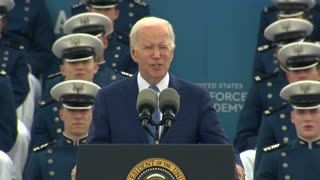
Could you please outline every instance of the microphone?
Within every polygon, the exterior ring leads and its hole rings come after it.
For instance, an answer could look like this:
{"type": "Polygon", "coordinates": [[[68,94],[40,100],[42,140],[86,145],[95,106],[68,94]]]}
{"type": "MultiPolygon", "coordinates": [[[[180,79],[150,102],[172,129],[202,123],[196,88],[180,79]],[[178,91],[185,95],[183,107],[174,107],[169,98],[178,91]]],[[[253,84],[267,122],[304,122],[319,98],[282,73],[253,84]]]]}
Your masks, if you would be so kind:
{"type": "Polygon", "coordinates": [[[148,123],[152,122],[152,114],[157,107],[158,103],[158,97],[157,93],[153,90],[149,88],[147,88],[143,90],[138,94],[136,108],[139,113],[139,119],[141,122],[142,123],[142,127],[147,130],[148,133],[153,137],[154,137],[154,133],[150,128],[148,125],[148,123]]]}
{"type": "Polygon", "coordinates": [[[162,134],[163,135],[167,132],[168,128],[170,128],[172,124],[175,120],[175,114],[179,111],[180,105],[180,97],[176,90],[175,90],[171,88],[167,88],[162,91],[161,92],[159,96],[159,103],[160,111],[161,111],[163,115],[162,120],[164,123],[164,127],[165,127],[162,134]]]}

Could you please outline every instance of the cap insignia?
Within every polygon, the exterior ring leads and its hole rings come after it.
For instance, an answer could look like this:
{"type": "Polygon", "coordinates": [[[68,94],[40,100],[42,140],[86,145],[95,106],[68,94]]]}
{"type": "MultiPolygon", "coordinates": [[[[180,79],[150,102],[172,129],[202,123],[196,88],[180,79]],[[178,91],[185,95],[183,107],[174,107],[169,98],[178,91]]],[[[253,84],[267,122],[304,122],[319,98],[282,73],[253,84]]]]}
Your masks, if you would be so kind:
{"type": "Polygon", "coordinates": [[[300,85],[300,87],[301,91],[305,94],[308,94],[310,92],[311,88],[309,85],[300,85]]]}
{"type": "Polygon", "coordinates": [[[303,51],[304,51],[302,46],[295,46],[294,48],[293,46],[293,51],[297,56],[301,55],[303,51]]]}
{"type": "Polygon", "coordinates": [[[82,92],[84,88],[83,89],[84,85],[85,84],[78,84],[74,83],[73,86],[73,91],[77,93],[78,94],[82,93],[82,92]]]}
{"type": "Polygon", "coordinates": [[[288,32],[291,26],[290,23],[282,23],[281,26],[281,30],[285,32],[288,32]]]}
{"type": "Polygon", "coordinates": [[[90,24],[90,20],[89,16],[84,17],[80,18],[80,24],[85,25],[86,26],[90,24]]]}
{"type": "Polygon", "coordinates": [[[73,47],[77,47],[81,45],[80,44],[81,42],[79,37],[77,38],[70,38],[70,42],[73,47]]]}

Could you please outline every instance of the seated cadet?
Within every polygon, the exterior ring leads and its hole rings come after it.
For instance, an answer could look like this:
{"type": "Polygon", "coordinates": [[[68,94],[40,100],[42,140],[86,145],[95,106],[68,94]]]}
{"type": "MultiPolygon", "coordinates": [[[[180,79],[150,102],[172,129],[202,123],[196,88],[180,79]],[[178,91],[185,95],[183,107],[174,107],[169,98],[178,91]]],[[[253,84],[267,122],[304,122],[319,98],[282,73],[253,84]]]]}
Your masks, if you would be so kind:
{"type": "MultiPolygon", "coordinates": [[[[126,35],[121,34],[118,30],[114,23],[115,31],[109,35],[109,44],[107,49],[105,49],[105,58],[107,61],[107,65],[111,68],[116,71],[122,71],[130,73],[136,73],[138,69],[137,65],[132,59],[130,54],[129,45],[129,40],[126,35]]],[[[119,10],[119,0],[86,0],[86,4],[87,8],[86,9],[90,12],[94,12],[102,14],[110,18],[113,23],[117,20],[121,12],[119,10]]]]}
{"type": "MultiPolygon", "coordinates": [[[[1,63],[0,72],[7,74],[10,78],[14,94],[16,109],[22,104],[26,97],[29,91],[28,74],[29,70],[27,64],[27,57],[23,51],[19,49],[19,46],[13,43],[4,37],[0,41],[0,65],[1,63]]],[[[7,18],[7,13],[14,8],[15,4],[13,0],[4,0],[0,2],[0,32],[2,36],[7,24],[11,24],[10,23],[7,18]]]]}
{"type": "MultiPolygon", "coordinates": [[[[278,143],[286,143],[296,136],[295,129],[293,125],[290,120],[290,114],[291,108],[285,101],[279,106],[275,107],[262,117],[261,126],[259,132],[257,143],[257,148],[255,162],[255,173],[259,168],[260,161],[263,154],[263,148],[278,143]]],[[[295,81],[289,80],[293,78],[297,78],[297,81],[304,79],[310,79],[319,80],[320,78],[319,64],[320,52],[320,46],[312,43],[300,42],[298,43],[293,43],[286,45],[280,49],[279,53],[279,57],[280,61],[283,61],[286,67],[292,74],[288,76],[289,83],[295,81]],[[312,71],[315,72],[309,75],[308,71],[312,71]],[[302,78],[303,75],[306,78],[302,78]]]]}
{"type": "Polygon", "coordinates": [[[92,108],[94,101],[94,99],[100,87],[92,82],[81,80],[67,80],[54,86],[51,91],[51,94],[53,98],[61,103],[59,114],[64,124],[65,130],[64,128],[63,135],[56,141],[50,142],[39,147],[34,148],[24,172],[24,180],[65,180],[70,179],[70,173],[77,160],[79,144],[85,144],[87,137],[90,123],[92,119],[92,108]]]}
{"type": "MultiPolygon", "coordinates": [[[[264,111],[270,109],[268,108],[277,106],[283,102],[283,101],[278,95],[281,89],[288,84],[287,77],[289,72],[282,65],[277,70],[264,76],[257,76],[249,91],[247,98],[238,120],[236,136],[234,140],[234,147],[240,152],[240,156],[242,160],[247,173],[246,179],[252,179],[253,177],[254,160],[256,151],[255,151],[257,140],[259,130],[264,111]]],[[[280,20],[272,24],[266,29],[265,34],[267,38],[277,43],[277,45],[274,50],[275,57],[278,62],[278,51],[280,47],[287,43],[297,41],[302,41],[307,35],[311,33],[312,25],[306,21],[301,19],[286,19],[284,20],[280,20]],[[285,26],[291,28],[281,28],[285,26]]],[[[307,78],[302,76],[301,78],[307,78]]]]}
{"type": "MultiPolygon", "coordinates": [[[[54,54],[63,61],[60,67],[61,73],[62,74],[60,82],[64,80],[81,80],[92,81],[95,74],[98,70],[98,66],[94,58],[98,55],[103,51],[103,45],[101,41],[97,38],[91,35],[87,34],[79,33],[64,36],[58,39],[54,44],[52,49],[54,54]]],[[[44,143],[52,141],[58,139],[63,131],[63,124],[60,119],[58,113],[59,103],[52,99],[47,99],[42,102],[40,109],[36,113],[35,118],[32,129],[31,135],[32,139],[31,144],[31,148],[38,146],[44,143]]]]}
{"type": "MultiPolygon", "coordinates": [[[[41,78],[46,78],[48,73],[57,71],[57,69],[49,70],[52,66],[54,62],[54,57],[51,51],[51,46],[54,41],[53,26],[47,7],[44,0],[15,0],[16,5],[12,11],[8,16],[8,21],[10,22],[6,28],[4,33],[5,37],[11,40],[19,47],[23,48],[27,53],[29,57],[27,61],[30,65],[33,73],[38,79],[42,73],[46,75],[41,78]]],[[[55,68],[59,68],[56,65],[55,68]]]]}
{"type": "MultiPolygon", "coordinates": [[[[141,0],[122,0],[118,2],[118,3],[120,13],[118,18],[115,22],[115,24],[116,30],[125,35],[128,37],[131,29],[133,25],[135,22],[144,17],[150,16],[150,10],[149,5],[141,0]]],[[[72,14],[75,15],[82,12],[87,11],[87,7],[85,1],[87,0],[84,0],[72,6],[72,14]]]]}
{"type": "Polygon", "coordinates": [[[288,85],[281,90],[280,96],[285,100],[289,101],[292,107],[291,116],[291,121],[294,125],[296,130],[296,136],[291,140],[285,144],[281,143],[265,148],[265,152],[263,156],[258,170],[255,175],[255,180],[278,180],[282,179],[289,180],[289,179],[296,180],[312,180],[319,179],[320,175],[320,95],[320,82],[316,81],[300,81],[288,85]]]}
{"type": "Polygon", "coordinates": [[[274,64],[270,63],[271,64],[259,64],[264,62],[260,60],[265,57],[259,55],[266,49],[271,49],[269,48],[275,45],[275,44],[264,36],[265,28],[274,22],[281,19],[292,18],[297,18],[304,19],[310,21],[314,25],[314,29],[313,33],[309,36],[309,40],[314,41],[320,41],[320,6],[315,4],[315,0],[272,0],[274,6],[270,7],[265,7],[263,11],[261,12],[260,23],[258,34],[257,52],[255,53],[255,57],[253,69],[253,74],[254,76],[263,74],[274,71],[274,64]]]}

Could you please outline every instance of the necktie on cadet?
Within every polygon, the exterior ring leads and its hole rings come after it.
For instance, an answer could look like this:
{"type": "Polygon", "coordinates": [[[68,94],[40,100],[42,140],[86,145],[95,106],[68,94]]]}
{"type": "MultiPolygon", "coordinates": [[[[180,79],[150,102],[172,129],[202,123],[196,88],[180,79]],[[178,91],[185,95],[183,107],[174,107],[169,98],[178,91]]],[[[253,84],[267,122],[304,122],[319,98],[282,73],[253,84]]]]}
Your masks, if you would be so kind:
{"type": "MultiPolygon", "coordinates": [[[[153,113],[152,116],[152,120],[156,122],[159,122],[160,120],[160,110],[158,105],[157,107],[153,113]]],[[[159,88],[157,86],[153,85],[149,86],[149,88],[150,88],[157,92],[158,93],[160,92],[159,88]]],[[[149,144],[154,144],[154,140],[152,136],[148,135],[149,139],[149,144]]],[[[149,127],[153,130],[154,133],[156,129],[156,128],[150,124],[149,123],[149,127]]],[[[159,126],[159,130],[160,132],[160,128],[159,126]]]]}

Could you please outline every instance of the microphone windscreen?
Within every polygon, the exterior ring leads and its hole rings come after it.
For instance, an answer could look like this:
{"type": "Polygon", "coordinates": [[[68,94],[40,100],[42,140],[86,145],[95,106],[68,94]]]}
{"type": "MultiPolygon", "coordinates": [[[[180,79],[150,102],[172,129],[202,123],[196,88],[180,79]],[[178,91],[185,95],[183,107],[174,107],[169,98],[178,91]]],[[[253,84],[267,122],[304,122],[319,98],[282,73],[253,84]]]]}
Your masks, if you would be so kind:
{"type": "Polygon", "coordinates": [[[163,114],[167,109],[171,109],[173,112],[174,113],[178,112],[180,107],[180,97],[176,90],[175,90],[171,88],[167,88],[160,92],[159,99],[159,104],[160,110],[163,114]]]}
{"type": "Polygon", "coordinates": [[[158,97],[157,93],[153,90],[149,88],[145,88],[147,89],[144,89],[138,94],[136,107],[138,112],[140,113],[146,108],[151,112],[149,113],[153,113],[153,111],[157,108],[158,102],[158,97]]]}

